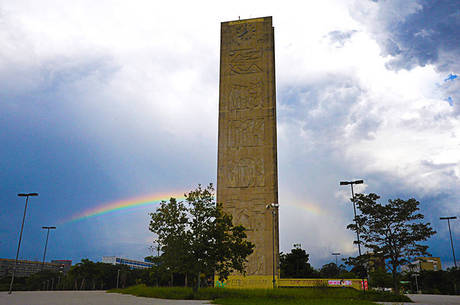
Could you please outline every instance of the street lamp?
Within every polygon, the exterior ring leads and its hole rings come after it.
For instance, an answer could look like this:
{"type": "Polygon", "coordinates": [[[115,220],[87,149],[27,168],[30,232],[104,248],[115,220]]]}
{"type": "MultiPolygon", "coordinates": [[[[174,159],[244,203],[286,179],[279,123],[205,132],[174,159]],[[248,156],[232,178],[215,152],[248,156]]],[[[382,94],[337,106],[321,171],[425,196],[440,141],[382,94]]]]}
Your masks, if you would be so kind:
{"type": "Polygon", "coordinates": [[[276,217],[277,211],[279,207],[279,204],[275,203],[271,203],[266,206],[267,209],[271,209],[272,211],[273,218],[272,222],[273,232],[273,243],[272,241],[273,247],[273,281],[272,279],[273,284],[273,288],[276,288],[276,280],[275,276],[276,272],[276,257],[275,248],[276,232],[275,227],[276,217]]]}
{"type": "Polygon", "coordinates": [[[45,261],[47,247],[49,235],[50,229],[56,229],[56,227],[54,226],[43,226],[42,229],[46,229],[47,231],[47,236],[45,245],[43,258],[42,267],[41,269],[43,270],[45,261]]]}
{"type": "Polygon", "coordinates": [[[340,253],[336,252],[338,253],[333,253],[331,254],[335,256],[336,265],[338,268],[338,261],[337,257],[342,254],[340,253]]]}
{"type": "Polygon", "coordinates": [[[10,285],[10,288],[8,293],[11,294],[14,280],[17,263],[22,238],[23,230],[28,202],[29,197],[34,196],[38,196],[38,193],[21,193],[17,195],[20,197],[26,197],[25,207],[23,216],[20,234],[15,262],[13,270],[12,277],[10,285]]]}
{"type": "Polygon", "coordinates": [[[351,185],[352,199],[354,211],[354,215],[357,228],[357,238],[359,254],[361,256],[360,240],[359,235],[359,228],[358,224],[356,220],[356,210],[354,192],[353,185],[356,184],[363,184],[363,180],[358,180],[354,181],[342,181],[341,180],[340,185],[351,185]]]}
{"type": "Polygon", "coordinates": [[[457,217],[456,216],[452,216],[450,217],[440,217],[440,220],[447,220],[448,224],[449,232],[450,234],[450,238],[452,250],[453,255],[454,263],[455,268],[457,268],[456,260],[455,255],[453,243],[451,231],[450,224],[450,220],[453,219],[457,219],[457,217]]]}
{"type": "Polygon", "coordinates": [[[415,279],[416,284],[416,288],[417,294],[420,294],[418,283],[418,280],[417,279],[419,275],[418,273],[414,273],[413,275],[412,273],[412,277],[416,278],[415,279]]]}
{"type": "MultiPolygon", "coordinates": [[[[365,182],[362,180],[356,180],[354,181],[341,181],[340,183],[341,187],[343,185],[350,185],[351,187],[352,199],[354,211],[354,215],[357,231],[356,230],[359,255],[361,258],[362,253],[361,252],[360,242],[359,233],[359,226],[356,219],[356,209],[354,192],[353,185],[356,184],[362,184],[365,182]]],[[[364,286],[364,278],[363,280],[363,288],[364,286]]]]}
{"type": "Polygon", "coordinates": [[[331,254],[335,256],[336,265],[337,269],[337,276],[341,275],[340,274],[340,271],[338,265],[338,256],[342,254],[341,253],[335,252],[331,254]]]}

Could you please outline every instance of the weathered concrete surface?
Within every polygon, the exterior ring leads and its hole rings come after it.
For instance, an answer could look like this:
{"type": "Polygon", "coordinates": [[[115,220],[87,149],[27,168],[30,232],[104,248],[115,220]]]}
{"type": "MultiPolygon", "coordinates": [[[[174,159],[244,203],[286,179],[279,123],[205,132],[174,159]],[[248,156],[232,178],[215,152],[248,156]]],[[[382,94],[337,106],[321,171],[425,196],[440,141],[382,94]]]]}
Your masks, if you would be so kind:
{"type": "Polygon", "coordinates": [[[273,254],[279,253],[278,214],[273,222],[271,211],[266,208],[269,203],[278,203],[277,160],[276,112],[275,85],[274,32],[271,17],[222,22],[221,27],[220,84],[219,109],[217,201],[223,204],[224,210],[233,216],[234,224],[245,226],[249,240],[255,244],[254,252],[248,259],[246,274],[250,276],[270,276],[273,272],[273,254]],[[275,238],[273,238],[273,224],[275,228],[275,238]]]}
{"type": "Polygon", "coordinates": [[[3,305],[192,305],[211,304],[207,301],[185,300],[171,300],[137,297],[131,295],[127,295],[112,293],[107,293],[104,291],[31,291],[21,292],[14,292],[10,295],[6,292],[0,292],[0,304],[3,305]]]}
{"type": "Polygon", "coordinates": [[[456,305],[460,304],[460,296],[438,295],[416,294],[406,295],[415,303],[382,302],[377,304],[392,305],[408,305],[412,304],[423,305],[456,305]]]}

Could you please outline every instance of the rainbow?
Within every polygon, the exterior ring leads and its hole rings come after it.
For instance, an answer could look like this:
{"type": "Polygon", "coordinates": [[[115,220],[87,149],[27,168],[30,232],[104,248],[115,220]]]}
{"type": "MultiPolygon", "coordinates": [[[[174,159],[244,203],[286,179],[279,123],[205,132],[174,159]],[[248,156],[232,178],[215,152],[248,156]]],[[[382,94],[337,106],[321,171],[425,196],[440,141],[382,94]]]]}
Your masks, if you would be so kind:
{"type": "MultiPolygon", "coordinates": [[[[168,194],[164,193],[148,195],[106,203],[100,204],[94,207],[87,209],[59,222],[61,224],[76,222],[95,217],[115,212],[134,209],[140,207],[158,204],[162,201],[167,201],[172,197],[176,198],[178,201],[185,200],[184,192],[172,192],[168,194]],[[176,195],[181,194],[183,195],[176,195]]],[[[294,206],[300,208],[316,215],[322,214],[323,212],[319,205],[305,202],[300,202],[292,201],[287,203],[287,205],[294,206]]]]}
{"type": "Polygon", "coordinates": [[[168,201],[172,196],[178,200],[183,200],[185,199],[184,195],[176,196],[179,192],[174,192],[173,195],[160,194],[149,195],[122,200],[106,203],[101,204],[83,211],[74,215],[67,219],[60,222],[61,224],[75,222],[87,219],[94,217],[116,212],[121,211],[133,209],[139,207],[147,206],[157,204],[164,200],[164,201],[168,201]]]}
{"type": "Polygon", "coordinates": [[[306,202],[298,202],[292,201],[294,202],[287,202],[286,204],[290,206],[294,206],[295,207],[300,208],[313,214],[318,215],[324,214],[324,210],[320,208],[321,207],[317,204],[306,202]]]}

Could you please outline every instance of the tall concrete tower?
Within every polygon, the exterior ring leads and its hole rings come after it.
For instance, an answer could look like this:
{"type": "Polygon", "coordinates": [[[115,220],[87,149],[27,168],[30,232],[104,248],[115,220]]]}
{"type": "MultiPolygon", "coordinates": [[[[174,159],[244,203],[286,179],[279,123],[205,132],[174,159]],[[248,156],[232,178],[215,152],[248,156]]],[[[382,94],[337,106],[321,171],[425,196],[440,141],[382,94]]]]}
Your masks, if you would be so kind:
{"type": "Polygon", "coordinates": [[[272,266],[278,266],[279,241],[278,226],[278,212],[274,216],[271,209],[267,209],[267,205],[278,202],[276,110],[274,40],[274,30],[271,17],[260,18],[223,22],[221,28],[220,81],[219,110],[218,157],[217,201],[223,204],[224,210],[233,216],[233,222],[244,226],[247,230],[248,239],[255,244],[254,254],[250,255],[246,273],[249,277],[256,276],[260,279],[267,279],[270,286],[273,270],[279,271],[272,266]]]}

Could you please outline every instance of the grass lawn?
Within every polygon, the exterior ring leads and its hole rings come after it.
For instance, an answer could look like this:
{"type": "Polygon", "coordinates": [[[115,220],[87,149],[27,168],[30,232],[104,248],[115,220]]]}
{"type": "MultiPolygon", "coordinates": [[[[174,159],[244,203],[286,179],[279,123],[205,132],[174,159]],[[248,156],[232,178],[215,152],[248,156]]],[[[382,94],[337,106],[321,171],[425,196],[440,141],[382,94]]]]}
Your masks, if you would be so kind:
{"type": "Polygon", "coordinates": [[[280,305],[298,305],[302,304],[309,305],[369,305],[376,304],[371,301],[400,301],[411,302],[407,297],[388,293],[370,291],[365,293],[351,288],[291,288],[265,289],[237,289],[215,288],[203,288],[199,290],[197,294],[193,294],[192,288],[175,287],[171,288],[167,287],[148,287],[144,285],[137,285],[123,289],[113,289],[108,291],[111,292],[130,294],[138,296],[171,299],[190,299],[213,300],[213,304],[230,305],[252,305],[257,304],[280,305]]]}

